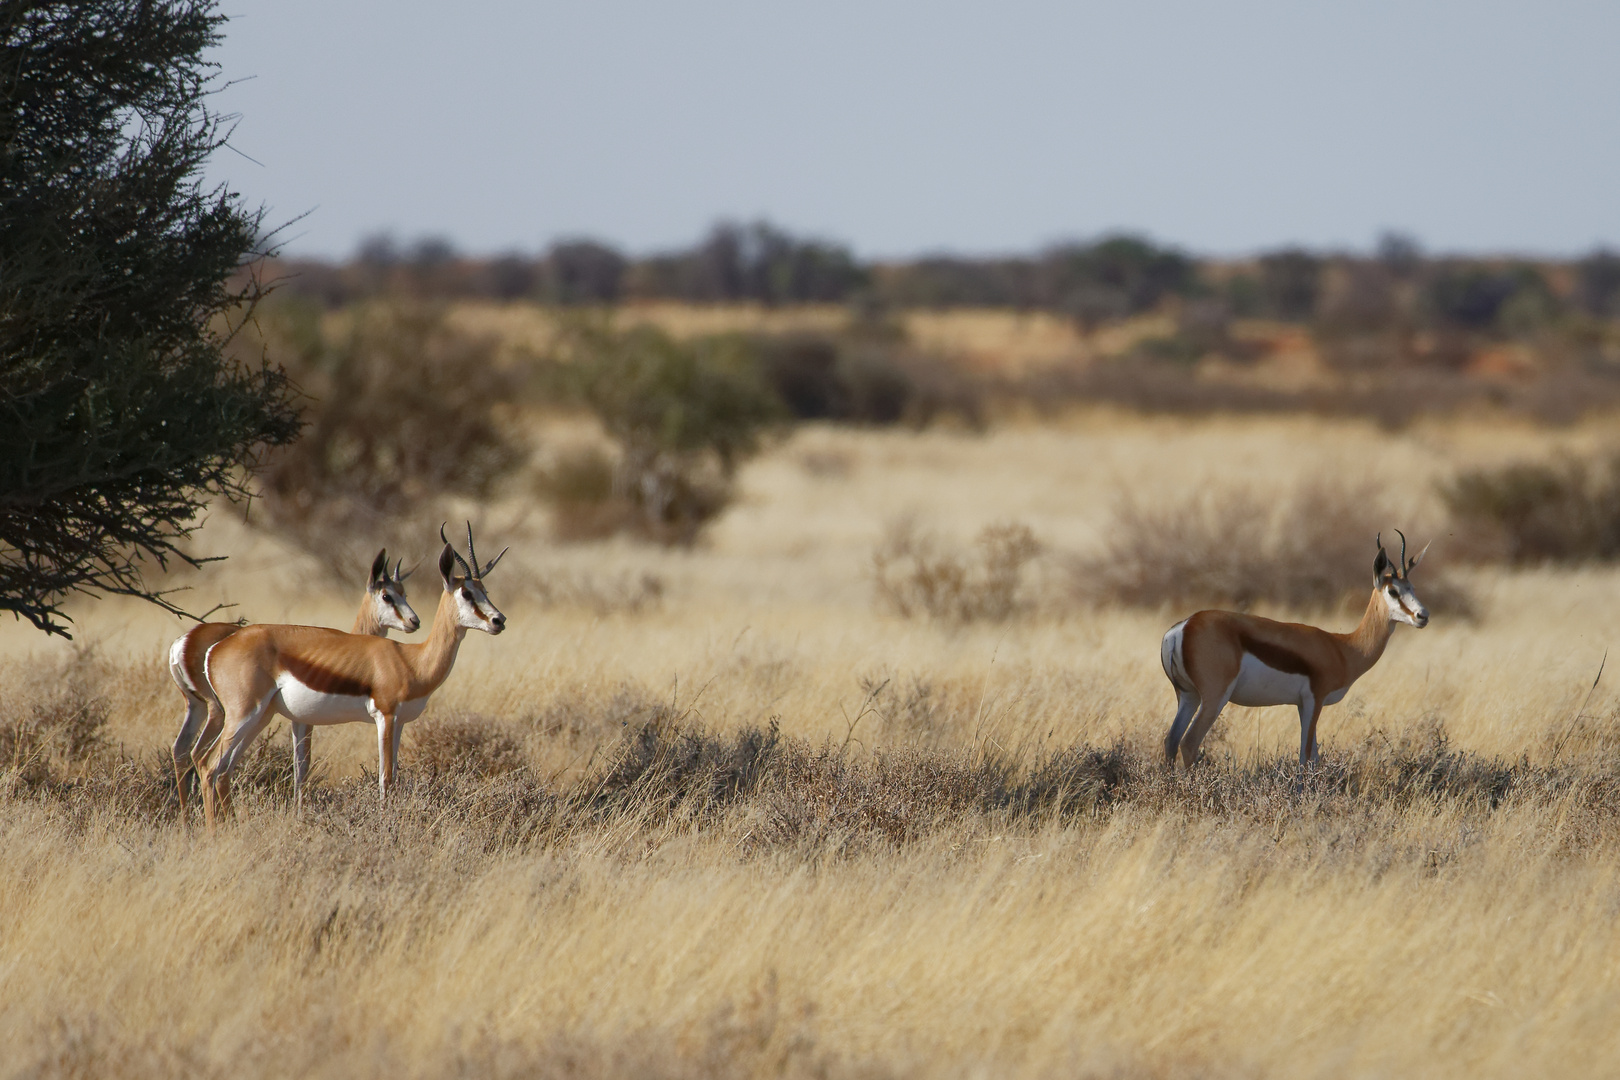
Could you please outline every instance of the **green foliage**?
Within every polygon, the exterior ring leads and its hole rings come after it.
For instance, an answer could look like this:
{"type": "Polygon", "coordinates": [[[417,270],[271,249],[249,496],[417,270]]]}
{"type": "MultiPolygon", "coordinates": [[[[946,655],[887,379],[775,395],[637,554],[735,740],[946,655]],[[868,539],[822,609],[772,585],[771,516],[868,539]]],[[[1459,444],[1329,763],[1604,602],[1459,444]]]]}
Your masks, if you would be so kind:
{"type": "Polygon", "coordinates": [[[212,2],[127,2],[79,5],[11,2],[0,12],[0,294],[0,606],[47,632],[67,635],[62,603],[73,592],[131,594],[180,610],[142,581],[142,561],[193,560],[176,546],[213,495],[245,495],[244,480],[265,446],[291,442],[300,426],[284,376],[272,369],[227,362],[211,322],[259,295],[253,282],[232,292],[225,282],[255,248],[261,219],[225,188],[204,190],[198,174],[228,134],[205,105],[215,72],[202,53],[217,42],[222,19],[212,2]]]}
{"type": "Polygon", "coordinates": [[[1524,333],[1550,322],[1557,312],[1556,300],[1542,275],[1533,267],[1522,265],[1499,267],[1470,263],[1447,263],[1435,268],[1424,290],[1427,307],[1434,318],[1443,324],[1470,330],[1499,330],[1511,333],[1524,333]]]}
{"type": "Polygon", "coordinates": [[[1068,312],[1087,325],[1150,310],[1167,296],[1190,293],[1197,282],[1197,266],[1191,258],[1177,250],[1160,247],[1143,238],[1117,234],[1091,244],[1066,246],[1050,250],[1041,260],[1038,271],[1042,291],[1051,307],[1068,312]]]}
{"type": "MultiPolygon", "coordinates": [[[[606,513],[594,516],[607,529],[630,523],[644,535],[666,543],[692,544],[700,528],[729,504],[736,465],[757,451],[765,431],[786,416],[781,401],[761,377],[756,355],[746,339],[730,335],[682,342],[655,328],[639,327],[620,334],[599,323],[581,321],[572,326],[563,345],[564,361],[556,369],[564,390],[591,410],[621,449],[610,498],[629,510],[627,514],[606,513]]],[[[571,491],[578,487],[576,476],[554,480],[571,491]]]]}
{"type": "Polygon", "coordinates": [[[1320,292],[1320,282],[1323,264],[1321,259],[1298,248],[1279,251],[1264,255],[1259,260],[1260,274],[1261,312],[1270,317],[1290,321],[1307,321],[1315,314],[1320,292]]]}
{"type": "Polygon", "coordinates": [[[745,339],[731,335],[682,342],[654,327],[638,327],[620,335],[592,327],[578,327],[573,338],[572,380],[581,398],[630,454],[687,454],[713,452],[728,475],[739,461],[755,452],[764,429],[783,415],[780,403],[760,378],[754,354],[745,339]]]}
{"type": "Polygon", "coordinates": [[[830,335],[792,334],[757,339],[756,344],[764,376],[795,418],[842,420],[886,425],[920,418],[919,388],[915,379],[898,363],[887,343],[841,339],[830,335]]]}
{"type": "Polygon", "coordinates": [[[628,263],[624,256],[609,246],[585,240],[556,243],[541,262],[539,269],[540,297],[547,302],[561,305],[604,304],[619,300],[628,263]]]}
{"type": "Polygon", "coordinates": [[[697,301],[751,300],[770,303],[843,301],[865,282],[866,275],[847,248],[827,242],[797,238],[762,221],[746,226],[721,222],[696,249],[654,257],[634,266],[627,289],[634,295],[669,297],[697,301]]]}
{"type": "Polygon", "coordinates": [[[1608,250],[1599,249],[1576,263],[1577,283],[1577,301],[1588,314],[1597,317],[1620,317],[1620,255],[1608,250]]]}

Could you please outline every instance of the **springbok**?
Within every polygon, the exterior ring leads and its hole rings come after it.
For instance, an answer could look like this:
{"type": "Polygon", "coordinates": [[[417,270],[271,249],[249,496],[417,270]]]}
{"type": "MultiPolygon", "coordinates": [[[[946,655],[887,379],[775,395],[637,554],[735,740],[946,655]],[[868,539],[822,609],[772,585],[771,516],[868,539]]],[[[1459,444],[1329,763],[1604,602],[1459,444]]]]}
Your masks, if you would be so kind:
{"type": "Polygon", "coordinates": [[[245,627],[213,647],[206,657],[205,674],[224,710],[223,731],[208,750],[201,783],[206,818],[211,828],[218,812],[229,808],[230,774],[248,745],[276,713],[296,724],[323,725],[352,722],[375,723],[378,738],[380,795],[386,796],[393,779],[403,725],[423,713],[430,697],[449,675],[467,629],[479,629],[496,636],[505,629],[505,616],[490,603],[483,581],[506,551],[480,568],[468,523],[469,564],[447,540],[437,562],[444,588],[428,638],[419,644],[351,634],[318,627],[263,624],[245,627]],[[458,562],[464,574],[453,574],[458,562]]]}
{"type": "Polygon", "coordinates": [[[1220,610],[1202,610],[1172,627],[1161,641],[1161,663],[1178,696],[1177,712],[1164,741],[1166,764],[1173,765],[1178,749],[1185,766],[1196,762],[1200,745],[1228,701],[1247,706],[1296,705],[1301,725],[1300,766],[1317,760],[1316,728],[1322,707],[1340,702],[1352,684],[1381,658],[1397,621],[1421,628],[1429,624],[1429,612],[1414,593],[1408,577],[1428,549],[1406,563],[1406,539],[1402,533],[1400,562],[1390,561],[1378,537],[1373,592],[1359,625],[1351,633],[1332,633],[1315,627],[1220,610]]]}
{"type": "MultiPolygon", "coordinates": [[[[195,766],[192,757],[195,748],[209,746],[220,731],[224,713],[204,674],[205,657],[212,647],[243,628],[239,623],[201,623],[173,642],[169,651],[169,671],[186,702],[186,711],[172,749],[180,811],[183,816],[187,806],[185,776],[195,766]]],[[[389,574],[386,547],[374,558],[366,589],[350,633],[386,637],[391,628],[410,634],[420,627],[420,619],[406,600],[404,582],[411,572],[401,573],[402,559],[389,574]]],[[[295,798],[300,797],[310,764],[309,725],[293,724],[295,798]]]]}

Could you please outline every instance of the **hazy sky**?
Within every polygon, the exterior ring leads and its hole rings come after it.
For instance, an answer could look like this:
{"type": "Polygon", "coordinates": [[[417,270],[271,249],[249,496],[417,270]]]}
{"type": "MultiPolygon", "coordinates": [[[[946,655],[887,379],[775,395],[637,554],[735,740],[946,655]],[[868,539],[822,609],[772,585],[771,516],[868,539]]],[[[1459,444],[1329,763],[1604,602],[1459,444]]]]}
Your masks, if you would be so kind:
{"type": "Polygon", "coordinates": [[[309,212],[289,233],[291,253],[346,256],[367,233],[442,234],[467,251],[537,250],[559,236],[595,235],[637,252],[692,243],[714,220],[767,218],[792,230],[844,241],[866,256],[1006,252],[1125,227],[1205,253],[1240,253],[1291,242],[1367,249],[1382,230],[1405,230],[1433,250],[1569,253],[1620,242],[1620,2],[1597,0],[1336,3],[1170,0],[1094,3],[616,2],[236,0],[217,59],[236,84],[217,103],[242,116],[233,143],[212,169],[279,222],[309,212]]]}

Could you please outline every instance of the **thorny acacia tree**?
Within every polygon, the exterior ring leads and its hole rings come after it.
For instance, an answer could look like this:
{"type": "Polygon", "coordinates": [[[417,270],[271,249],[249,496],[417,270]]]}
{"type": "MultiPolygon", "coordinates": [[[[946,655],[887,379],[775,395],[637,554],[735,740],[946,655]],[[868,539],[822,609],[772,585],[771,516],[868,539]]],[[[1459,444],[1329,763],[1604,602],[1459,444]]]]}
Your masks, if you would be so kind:
{"type": "Polygon", "coordinates": [[[28,619],[41,630],[69,636],[61,604],[74,592],[131,594],[180,611],[141,578],[143,562],[197,561],[176,547],[212,495],[240,496],[261,448],[295,439],[300,425],[287,382],[280,371],[228,363],[212,324],[259,294],[256,283],[232,290],[226,282],[256,248],[262,217],[225,188],[204,189],[199,170],[229,134],[206,100],[217,84],[217,66],[203,59],[224,21],[212,0],[105,0],[93,4],[0,0],[0,609],[28,619]]]}

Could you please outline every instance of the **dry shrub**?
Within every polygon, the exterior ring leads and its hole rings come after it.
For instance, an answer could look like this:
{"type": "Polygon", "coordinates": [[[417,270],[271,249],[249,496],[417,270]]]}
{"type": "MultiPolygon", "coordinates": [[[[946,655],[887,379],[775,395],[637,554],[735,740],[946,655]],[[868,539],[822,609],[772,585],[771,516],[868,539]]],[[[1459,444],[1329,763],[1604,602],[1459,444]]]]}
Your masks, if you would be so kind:
{"type": "Polygon", "coordinates": [[[894,847],[918,839],[970,811],[985,809],[998,785],[998,777],[975,765],[968,756],[901,749],[853,758],[829,744],[815,749],[801,742],[792,744],[782,755],[759,807],[761,821],[756,830],[755,849],[784,847],[816,854],[850,855],[871,846],[894,847]]]}
{"type": "Polygon", "coordinates": [[[628,733],[654,721],[666,720],[674,715],[672,705],[654,699],[638,687],[626,684],[620,686],[605,698],[577,692],[565,693],[549,702],[537,713],[522,722],[550,749],[561,749],[580,758],[589,753],[592,763],[603,748],[628,737],[628,733]]]}
{"type": "Polygon", "coordinates": [[[407,760],[412,767],[424,770],[430,777],[448,773],[484,778],[500,776],[524,768],[526,764],[520,740],[502,722],[474,713],[449,713],[435,716],[408,729],[411,737],[407,744],[407,760]]]}
{"type": "MultiPolygon", "coordinates": [[[[1392,813],[1448,807],[1456,814],[1487,815],[1512,806],[1560,807],[1567,826],[1557,841],[1561,850],[1610,841],[1620,822],[1620,757],[1573,754],[1541,764],[1500,760],[1452,748],[1443,723],[1429,717],[1401,723],[1394,739],[1377,729],[1359,745],[1325,755],[1319,764],[1303,772],[1290,757],[1242,762],[1213,746],[1196,769],[1163,769],[1157,746],[1077,744],[1034,756],[905,747],[855,753],[849,746],[782,737],[774,724],[719,733],[682,721],[673,708],[630,695],[623,702],[581,707],[588,731],[608,727],[604,715],[635,699],[622,723],[635,723],[616,749],[565,786],[522,766],[513,731],[474,717],[454,718],[439,735],[424,724],[387,805],[378,804],[374,779],[355,778],[306,790],[303,819],[311,830],[348,850],[356,837],[386,832],[398,845],[455,843],[480,852],[531,850],[579,842],[640,857],[652,836],[719,830],[743,857],[780,853],[813,861],[897,848],[943,833],[1037,828],[1049,822],[1101,818],[1121,810],[1186,820],[1232,821],[1269,830],[1294,820],[1343,836],[1347,852],[1371,831],[1386,831],[1392,813]]],[[[160,754],[141,760],[102,753],[80,775],[37,786],[0,785],[0,800],[45,799],[80,830],[111,818],[143,823],[173,815],[173,773],[160,754]]],[[[239,815],[289,803],[291,792],[288,740],[258,740],[237,782],[239,815]]],[[[344,856],[385,873],[428,872],[399,867],[388,850],[372,847],[344,856]]],[[[1447,843],[1470,843],[1467,829],[1447,843]]]]}
{"type": "MultiPolygon", "coordinates": [[[[1195,366],[1142,355],[1083,367],[1055,367],[1025,378],[1004,381],[997,389],[998,397],[1049,414],[1079,402],[1115,405],[1146,414],[1190,415],[1231,414],[1253,415],[1304,414],[1339,417],[1365,417],[1392,431],[1406,427],[1419,418],[1486,409],[1554,424],[1569,424],[1588,414],[1620,406],[1620,378],[1572,366],[1557,367],[1524,382],[1506,383],[1441,366],[1398,366],[1377,370],[1375,379],[1363,379],[1356,385],[1291,390],[1249,382],[1202,378],[1195,366]]],[[[1328,362],[1339,367],[1374,366],[1391,361],[1377,341],[1348,347],[1328,340],[1323,346],[1328,362]]]]}
{"type": "Polygon", "coordinates": [[[1032,603],[1024,593],[1024,571],[1043,549],[1028,526],[1014,522],[988,525],[980,532],[969,551],[954,550],[907,518],[893,523],[872,553],[872,571],[879,604],[904,617],[924,616],[963,622],[978,620],[1000,621],[1030,610],[1032,603]]]}
{"type": "Polygon", "coordinates": [[[983,695],[981,690],[957,680],[938,682],[914,675],[907,680],[863,678],[859,681],[871,711],[882,720],[885,740],[916,746],[934,746],[949,739],[952,735],[972,727],[972,722],[982,705],[983,695]]]}
{"type": "Polygon", "coordinates": [[[798,463],[809,476],[821,480],[846,480],[854,473],[856,464],[856,457],[848,451],[834,448],[807,448],[798,455],[798,463]]]}
{"type": "Polygon", "coordinates": [[[1463,554],[1479,561],[1501,561],[1516,565],[1610,561],[1620,558],[1620,453],[1599,462],[1568,458],[1552,462],[1516,462],[1499,468],[1465,471],[1441,486],[1440,492],[1454,520],[1463,554]]]}
{"type": "Polygon", "coordinates": [[[65,779],[68,775],[84,771],[107,746],[103,730],[109,716],[110,702],[75,678],[64,683],[29,704],[26,711],[0,718],[0,775],[7,771],[25,788],[35,788],[65,779]]]}
{"type": "Polygon", "coordinates": [[[536,472],[536,493],[552,506],[552,533],[558,541],[577,542],[603,539],[633,528],[636,518],[635,505],[616,491],[618,464],[616,458],[601,447],[587,446],[558,451],[536,472]]]}
{"type": "MultiPolygon", "coordinates": [[[[1318,480],[1302,482],[1291,491],[1265,494],[1243,486],[1206,491],[1184,504],[1148,508],[1128,495],[1121,496],[1102,552],[1070,560],[1072,592],[1085,603],[1107,602],[1149,607],[1215,604],[1245,608],[1264,602],[1296,609],[1327,609],[1363,601],[1370,588],[1375,536],[1387,530],[1392,516],[1380,486],[1372,481],[1346,485],[1318,480]]],[[[1426,562],[1417,591],[1432,610],[1468,613],[1467,597],[1426,562]]]]}
{"type": "Polygon", "coordinates": [[[298,543],[345,580],[370,556],[379,540],[411,521],[436,519],[439,504],[448,496],[480,497],[527,460],[528,445],[504,410],[516,391],[515,376],[497,363],[498,342],[456,329],[437,306],[381,304],[353,310],[348,331],[338,338],[323,330],[318,311],[286,304],[262,320],[265,347],[309,397],[304,434],[295,444],[270,456],[259,480],[268,525],[298,543]]]}
{"type": "Polygon", "coordinates": [[[620,746],[597,786],[599,807],[629,802],[642,812],[656,814],[676,812],[688,817],[710,814],[755,792],[783,741],[774,718],[766,729],[747,727],[730,736],[713,735],[696,726],[683,726],[670,709],[660,709],[620,746]]]}
{"type": "MultiPolygon", "coordinates": [[[[289,801],[294,797],[293,773],[295,764],[290,729],[280,724],[261,734],[249,747],[232,773],[232,793],[241,793],[282,802],[289,801]]],[[[318,760],[311,769],[311,782],[320,779],[321,765],[318,760]]]]}

